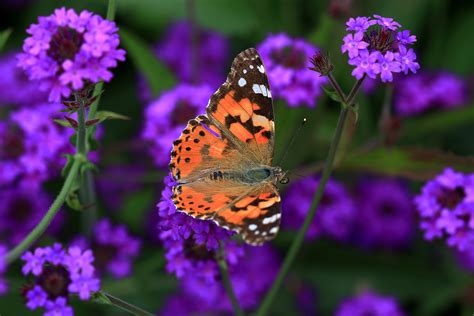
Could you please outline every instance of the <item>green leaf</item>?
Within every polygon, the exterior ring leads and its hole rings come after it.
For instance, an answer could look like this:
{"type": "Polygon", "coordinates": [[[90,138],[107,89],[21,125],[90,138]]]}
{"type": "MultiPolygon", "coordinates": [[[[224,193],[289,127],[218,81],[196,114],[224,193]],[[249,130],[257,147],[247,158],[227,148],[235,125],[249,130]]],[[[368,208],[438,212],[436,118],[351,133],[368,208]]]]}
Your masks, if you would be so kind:
{"type": "Polygon", "coordinates": [[[409,147],[394,147],[390,148],[378,148],[365,152],[348,154],[342,161],[338,168],[343,169],[361,171],[384,175],[395,176],[399,176],[414,180],[427,180],[432,178],[447,166],[451,166],[457,170],[462,171],[469,172],[474,169],[474,157],[469,157],[459,156],[436,149],[432,149],[409,147]]]}
{"type": "Polygon", "coordinates": [[[126,120],[130,120],[130,117],[117,113],[110,111],[98,111],[96,114],[96,118],[98,118],[101,122],[105,120],[111,119],[126,120]]]}
{"type": "Polygon", "coordinates": [[[85,161],[87,162],[82,163],[80,169],[80,174],[81,176],[85,174],[85,172],[90,171],[94,172],[98,172],[98,167],[93,163],[89,161],[85,161]]]}
{"type": "Polygon", "coordinates": [[[77,190],[74,190],[69,193],[66,199],[66,204],[72,209],[78,211],[82,211],[83,209],[83,207],[79,199],[79,197],[77,193],[77,190]]]}
{"type": "Polygon", "coordinates": [[[0,33],[0,52],[4,50],[3,49],[10,36],[12,32],[12,29],[8,28],[0,33]]]}
{"type": "Polygon", "coordinates": [[[339,103],[342,103],[342,101],[336,91],[330,88],[328,88],[324,86],[322,86],[323,91],[333,100],[339,103]]]}
{"type": "Polygon", "coordinates": [[[146,43],[136,35],[125,28],[121,26],[120,33],[123,46],[126,48],[129,57],[132,61],[137,69],[142,73],[151,89],[153,95],[156,96],[163,90],[171,88],[175,83],[175,78],[159,61],[146,43]]]}
{"type": "Polygon", "coordinates": [[[53,121],[58,124],[64,127],[72,127],[70,123],[67,120],[55,119],[53,121]]]}
{"type": "Polygon", "coordinates": [[[92,302],[100,304],[111,305],[112,305],[112,303],[108,297],[103,293],[99,291],[92,294],[91,298],[92,302]]]}

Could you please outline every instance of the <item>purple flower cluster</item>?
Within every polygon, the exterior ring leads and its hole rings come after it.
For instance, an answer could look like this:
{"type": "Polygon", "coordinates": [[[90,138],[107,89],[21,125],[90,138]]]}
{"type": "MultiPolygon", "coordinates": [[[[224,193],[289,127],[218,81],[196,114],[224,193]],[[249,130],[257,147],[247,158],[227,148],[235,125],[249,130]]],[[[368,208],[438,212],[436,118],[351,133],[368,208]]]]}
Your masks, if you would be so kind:
{"type": "MultiPolygon", "coordinates": [[[[312,240],[318,237],[328,237],[340,241],[347,241],[350,237],[354,224],[356,215],[353,200],[349,193],[342,184],[332,179],[330,179],[326,187],[315,217],[307,233],[306,238],[312,240]]],[[[285,229],[296,230],[300,229],[309,210],[314,193],[319,183],[319,178],[313,177],[308,177],[303,179],[293,182],[287,190],[283,199],[283,212],[282,216],[283,220],[282,224],[285,229]]]]}
{"type": "Polygon", "coordinates": [[[18,54],[18,65],[23,68],[30,79],[40,82],[40,90],[49,91],[49,101],[56,102],[60,101],[62,97],[69,97],[72,91],[80,90],[87,84],[102,81],[109,81],[113,76],[109,69],[117,66],[117,61],[125,60],[125,51],[118,48],[119,42],[118,30],[114,22],[106,20],[99,16],[87,11],[82,11],[79,15],[72,9],[61,8],[55,10],[53,15],[38,18],[38,24],[33,24],[26,30],[30,37],[26,38],[23,47],[24,53],[18,54]]]}
{"type": "Polygon", "coordinates": [[[220,228],[214,223],[210,221],[194,219],[190,216],[177,212],[175,207],[171,199],[173,182],[171,176],[167,176],[164,180],[165,187],[162,192],[161,198],[158,204],[159,221],[158,225],[159,233],[159,237],[162,242],[166,252],[167,267],[167,271],[174,274],[179,278],[183,278],[188,275],[198,276],[209,281],[215,281],[218,275],[218,267],[215,258],[221,240],[224,244],[226,259],[230,264],[235,264],[243,254],[243,249],[234,242],[229,239],[232,234],[230,231],[220,228]]]}
{"type": "Polygon", "coordinates": [[[461,251],[472,249],[474,243],[474,174],[467,175],[457,172],[450,168],[447,168],[440,174],[433,179],[427,182],[422,189],[420,194],[414,199],[421,219],[420,227],[424,232],[424,236],[426,240],[432,240],[436,238],[445,238],[449,246],[454,247],[461,251]]]}
{"type": "Polygon", "coordinates": [[[32,252],[27,252],[21,257],[25,263],[22,269],[24,275],[32,275],[33,281],[24,287],[23,294],[26,300],[26,306],[32,310],[39,308],[45,309],[45,315],[73,315],[73,309],[68,305],[70,293],[78,295],[81,300],[86,300],[90,299],[92,293],[100,290],[100,280],[93,275],[95,270],[93,265],[94,257],[91,250],[82,251],[79,247],[71,247],[67,250],[62,248],[61,244],[55,244],[51,247],[37,248],[32,252]]]}
{"type": "Polygon", "coordinates": [[[308,67],[309,58],[313,55],[317,48],[302,39],[293,39],[285,34],[275,34],[266,38],[257,48],[264,62],[273,96],[285,100],[289,106],[294,107],[304,104],[314,108],[317,99],[322,93],[321,86],[328,81],[326,78],[321,76],[315,75],[308,67]]]}
{"type": "MultiPolygon", "coordinates": [[[[256,307],[262,297],[270,287],[279,269],[279,258],[275,251],[267,245],[263,247],[253,247],[247,246],[243,249],[245,254],[237,264],[231,265],[229,271],[231,282],[237,298],[242,308],[246,310],[250,310],[256,307]]],[[[182,281],[180,287],[180,294],[172,297],[169,301],[160,315],[181,315],[212,314],[224,314],[232,312],[232,308],[225,290],[220,279],[218,280],[208,280],[192,274],[188,274],[182,281]]]]}
{"type": "Polygon", "coordinates": [[[109,219],[102,219],[95,224],[94,229],[93,239],[91,243],[87,242],[83,237],[79,237],[72,243],[82,249],[92,249],[95,255],[95,267],[99,273],[109,272],[114,278],[122,278],[130,275],[132,270],[133,261],[139,254],[141,246],[141,241],[137,238],[131,236],[124,225],[113,225],[109,219]]]}
{"type": "Polygon", "coordinates": [[[23,70],[17,66],[17,60],[14,53],[8,53],[0,57],[0,73],[2,74],[0,77],[0,107],[9,105],[20,106],[29,106],[35,104],[47,102],[47,97],[45,93],[39,90],[39,82],[30,81],[23,70]]]}
{"type": "Polygon", "coordinates": [[[385,296],[372,292],[364,292],[352,298],[346,299],[338,308],[334,316],[364,316],[368,315],[375,316],[404,316],[405,314],[402,310],[394,297],[385,296]]]}
{"type": "MultiPolygon", "coordinates": [[[[41,187],[30,185],[27,183],[22,183],[18,185],[0,189],[0,219],[0,239],[7,245],[13,246],[18,244],[38,223],[44,215],[52,201],[46,193],[42,191],[41,187]]],[[[47,232],[54,233],[61,228],[63,220],[63,214],[60,212],[55,218],[49,227],[47,232]]]]}
{"type": "Polygon", "coordinates": [[[374,15],[374,20],[370,17],[364,17],[350,18],[346,24],[347,26],[346,30],[351,32],[343,38],[344,43],[341,47],[342,54],[348,52],[349,60],[349,64],[355,66],[352,74],[355,78],[360,79],[365,75],[373,79],[377,78],[380,75],[382,82],[391,82],[393,79],[393,73],[398,73],[402,72],[407,75],[410,72],[415,73],[420,67],[416,60],[416,55],[414,51],[407,46],[416,42],[416,36],[410,34],[409,30],[397,31],[401,25],[392,19],[374,15]]]}
{"type": "Polygon", "coordinates": [[[182,83],[205,84],[210,86],[215,89],[226,80],[225,73],[229,52],[229,45],[227,40],[217,32],[205,30],[199,28],[194,30],[195,34],[192,33],[191,25],[186,22],[177,22],[170,27],[163,39],[157,46],[156,53],[176,75],[182,83]],[[192,68],[195,64],[195,69],[192,68]]]}
{"type": "Polygon", "coordinates": [[[415,229],[415,210],[412,204],[412,197],[405,186],[401,183],[395,180],[381,178],[376,179],[368,179],[359,183],[357,187],[356,201],[357,205],[357,215],[356,226],[354,236],[358,243],[364,247],[377,248],[399,248],[408,245],[414,235],[415,229]]]}
{"type": "Polygon", "coordinates": [[[7,292],[8,288],[6,281],[3,276],[6,271],[6,266],[5,257],[7,252],[7,248],[4,245],[0,244],[0,295],[4,294],[7,292]]]}
{"type": "Polygon", "coordinates": [[[452,73],[446,72],[425,72],[414,75],[399,78],[395,81],[394,96],[394,105],[397,113],[403,116],[415,115],[433,109],[452,109],[466,104],[468,97],[466,82],[460,77],[452,73]]]}
{"type": "Polygon", "coordinates": [[[9,117],[4,121],[0,121],[0,186],[14,183],[20,179],[27,182],[40,183],[58,174],[60,169],[65,163],[64,153],[73,153],[73,148],[69,141],[69,137],[74,133],[74,131],[58,125],[51,119],[58,117],[58,111],[63,107],[59,104],[43,104],[32,107],[24,108],[10,113],[9,117]]]}
{"type": "Polygon", "coordinates": [[[156,165],[160,167],[167,166],[173,141],[178,138],[188,121],[196,116],[205,112],[205,107],[213,92],[208,86],[193,86],[185,84],[181,84],[171,90],[165,92],[156,100],[149,105],[145,111],[145,125],[141,137],[150,144],[149,149],[150,154],[153,158],[156,165]]]}

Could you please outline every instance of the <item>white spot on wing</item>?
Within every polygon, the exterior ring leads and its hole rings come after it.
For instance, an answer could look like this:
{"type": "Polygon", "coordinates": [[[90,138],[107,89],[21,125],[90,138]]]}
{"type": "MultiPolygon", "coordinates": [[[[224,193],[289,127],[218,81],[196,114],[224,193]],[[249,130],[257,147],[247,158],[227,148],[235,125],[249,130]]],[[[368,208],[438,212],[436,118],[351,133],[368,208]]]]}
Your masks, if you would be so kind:
{"type": "Polygon", "coordinates": [[[249,227],[250,230],[253,231],[256,229],[257,229],[257,225],[255,224],[250,224],[249,227]]]}
{"type": "Polygon", "coordinates": [[[238,85],[241,87],[245,86],[247,82],[246,81],[244,78],[240,78],[238,82],[238,85]]]}
{"type": "Polygon", "coordinates": [[[272,234],[276,234],[278,231],[278,227],[274,227],[270,229],[269,233],[272,234]]]}
{"type": "Polygon", "coordinates": [[[262,73],[265,73],[265,69],[263,65],[259,65],[258,67],[257,65],[258,70],[262,73]]]}
{"type": "Polygon", "coordinates": [[[246,74],[247,72],[246,68],[245,70],[244,68],[243,73],[246,74]]]}
{"type": "Polygon", "coordinates": [[[253,84],[252,88],[254,92],[254,93],[258,94],[262,94],[262,92],[259,85],[257,84],[253,84]]]}
{"type": "Polygon", "coordinates": [[[250,69],[254,69],[254,66],[252,65],[249,66],[250,69]]]}

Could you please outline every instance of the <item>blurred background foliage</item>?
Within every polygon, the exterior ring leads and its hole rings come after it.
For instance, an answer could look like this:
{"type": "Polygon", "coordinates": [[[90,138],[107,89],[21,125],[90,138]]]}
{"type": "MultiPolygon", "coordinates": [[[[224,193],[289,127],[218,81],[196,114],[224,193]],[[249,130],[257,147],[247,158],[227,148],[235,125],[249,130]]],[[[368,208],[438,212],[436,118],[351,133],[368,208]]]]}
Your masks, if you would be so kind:
{"type": "MultiPolygon", "coordinates": [[[[132,120],[107,122],[102,142],[100,167],[115,165],[144,165],[146,172],[140,176],[144,188],[127,194],[118,212],[102,212],[121,222],[126,223],[133,233],[144,235],[148,227],[148,215],[157,203],[164,171],[154,168],[150,158],[139,153],[144,144],[134,141],[141,130],[144,105],[137,96],[137,77],[144,75],[155,96],[177,83],[174,77],[156,58],[150,47],[159,40],[172,22],[189,18],[194,13],[197,25],[220,32],[230,39],[231,51],[228,62],[239,52],[260,42],[270,33],[285,32],[292,36],[304,37],[312,43],[328,51],[335,66],[335,76],[347,92],[354,81],[347,60],[339,51],[348,16],[380,14],[394,18],[418,37],[415,49],[423,69],[449,70],[465,77],[472,88],[474,68],[472,33],[474,29],[474,2],[441,0],[329,1],[289,0],[194,0],[195,12],[189,13],[189,2],[182,0],[118,0],[117,22],[124,47],[128,52],[127,61],[114,71],[114,80],[106,86],[99,108],[127,115],[132,120]]],[[[369,251],[320,240],[307,245],[303,250],[272,310],[272,315],[287,315],[299,313],[293,290],[303,279],[316,293],[314,304],[321,315],[331,315],[342,298],[364,288],[371,288],[397,297],[408,314],[417,316],[456,315],[472,315],[474,311],[474,278],[460,268],[444,245],[424,242],[420,235],[410,248],[397,252],[369,251]]],[[[470,105],[448,112],[433,112],[401,120],[397,139],[381,147],[379,120],[385,95],[390,92],[388,87],[379,89],[371,96],[361,94],[358,99],[359,111],[358,122],[346,130],[343,154],[336,168],[336,177],[351,179],[362,173],[397,176],[411,180],[414,193],[427,180],[448,165],[467,172],[474,169],[474,136],[474,106],[470,105]]],[[[320,170],[336,123],[338,105],[328,97],[323,96],[315,109],[286,107],[282,102],[276,102],[277,158],[282,154],[294,130],[305,116],[309,121],[298,136],[284,167],[292,171],[293,177],[320,170]]],[[[176,290],[177,280],[165,272],[163,251],[157,243],[149,240],[134,268],[134,276],[121,280],[104,280],[104,290],[152,311],[159,311],[169,294],[176,290]]],[[[24,30],[40,16],[49,15],[55,8],[66,6],[81,10],[86,9],[105,16],[107,2],[103,0],[33,0],[13,5],[4,0],[0,4],[0,29],[12,31],[3,51],[18,49],[26,35],[24,30]]],[[[13,291],[0,299],[0,315],[24,315],[26,311],[18,290],[23,281],[19,272],[12,272],[11,283],[13,291]]],[[[122,315],[117,310],[84,303],[74,305],[77,315],[122,315]]],[[[79,214],[70,211],[68,223],[62,233],[66,236],[72,231],[79,231],[79,214]]],[[[284,255],[293,237],[292,233],[285,232],[274,242],[284,255]]],[[[49,191],[54,194],[62,184],[59,180],[48,184],[49,191]]],[[[17,262],[10,271],[21,271],[17,262]]]]}

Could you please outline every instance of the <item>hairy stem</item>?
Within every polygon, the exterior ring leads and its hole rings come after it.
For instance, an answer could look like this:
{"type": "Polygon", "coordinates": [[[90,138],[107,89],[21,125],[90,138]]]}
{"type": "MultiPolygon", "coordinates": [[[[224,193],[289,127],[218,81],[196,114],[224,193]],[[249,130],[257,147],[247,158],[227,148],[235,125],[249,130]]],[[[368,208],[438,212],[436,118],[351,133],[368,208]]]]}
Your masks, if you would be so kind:
{"type": "Polygon", "coordinates": [[[234,314],[238,316],[243,316],[244,314],[241,308],[235,293],[231,282],[227,264],[225,258],[224,248],[221,243],[220,249],[220,253],[217,259],[223,284],[233,308],[234,314]]]}
{"type": "Polygon", "coordinates": [[[114,296],[108,293],[102,292],[103,295],[107,297],[111,304],[133,315],[140,316],[152,316],[155,315],[142,309],[125,301],[114,296]]]}
{"type": "MultiPolygon", "coordinates": [[[[281,268],[271,288],[265,297],[257,312],[257,316],[262,316],[267,314],[272,304],[277,293],[281,286],[303,243],[305,235],[314,218],[316,211],[324,192],[325,187],[329,179],[332,172],[334,162],[339,145],[347,120],[350,109],[348,105],[352,104],[354,98],[364,78],[356,82],[347,99],[338,85],[341,99],[344,103],[341,109],[335,132],[332,140],[322,173],[320,182],[314,196],[309,210],[307,214],[303,225],[293,242],[284,260],[281,268]]],[[[336,91],[339,90],[335,87],[336,91]]]]}
{"type": "Polygon", "coordinates": [[[6,260],[8,264],[12,263],[14,261],[18,258],[42,235],[54,218],[56,214],[64,203],[67,196],[75,180],[78,173],[79,168],[82,162],[83,158],[82,156],[76,156],[72,166],[58,195],[54,201],[45,215],[35,228],[26,236],[24,240],[13,249],[6,254],[6,260]]]}

